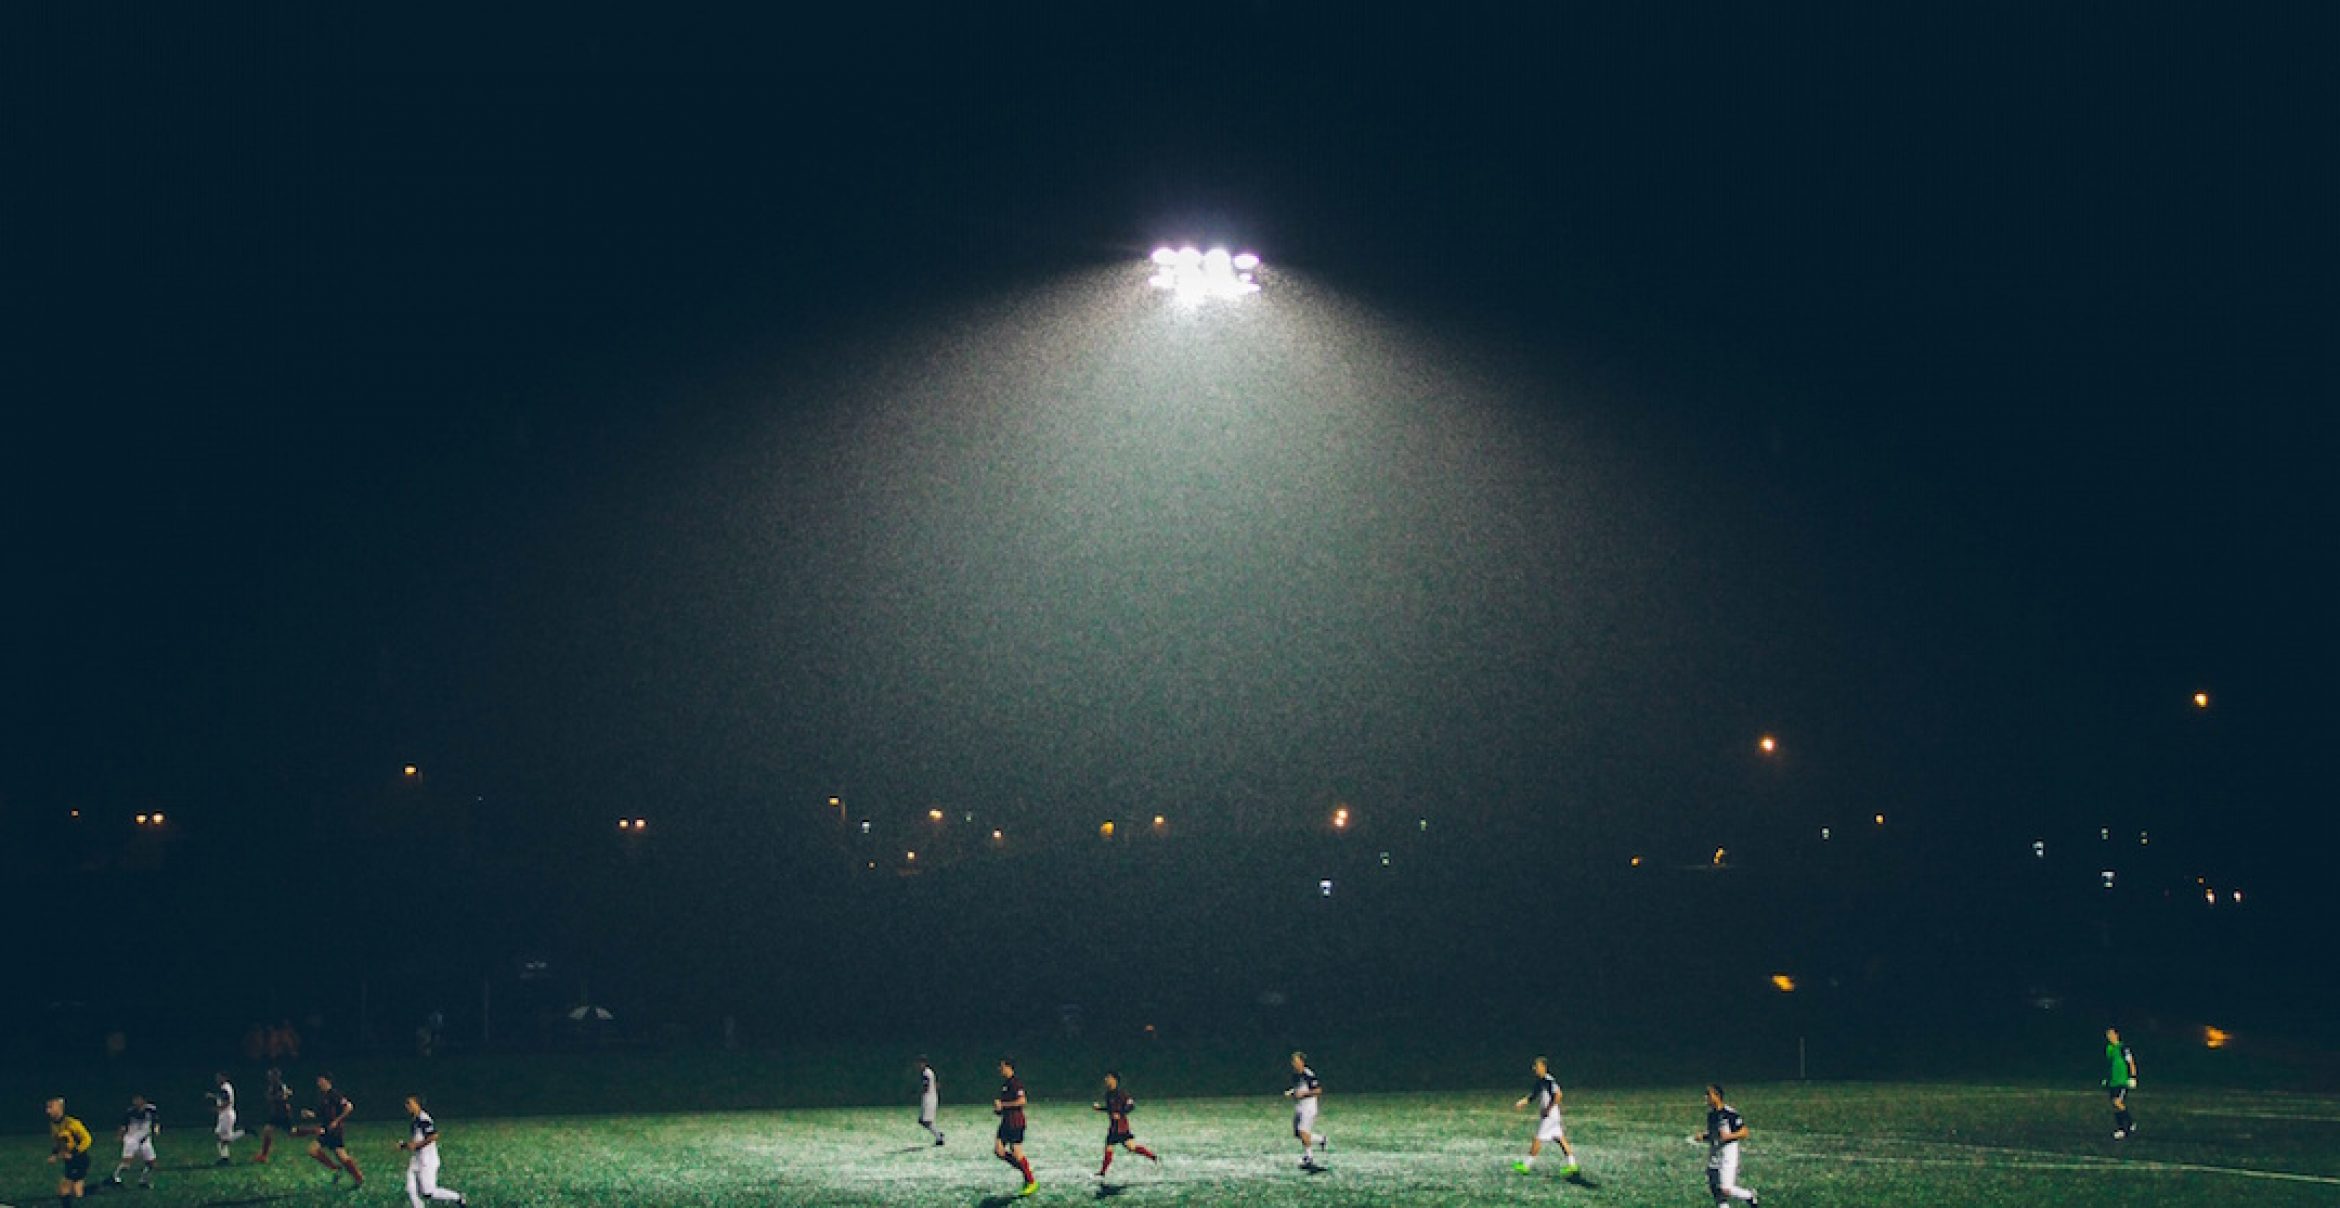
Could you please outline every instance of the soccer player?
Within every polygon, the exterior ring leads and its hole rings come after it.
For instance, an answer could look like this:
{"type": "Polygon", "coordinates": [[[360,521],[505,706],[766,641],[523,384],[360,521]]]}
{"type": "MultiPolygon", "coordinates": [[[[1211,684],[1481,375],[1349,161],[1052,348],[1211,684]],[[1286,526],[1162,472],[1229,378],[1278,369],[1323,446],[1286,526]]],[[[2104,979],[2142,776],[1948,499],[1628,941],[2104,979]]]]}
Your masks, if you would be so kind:
{"type": "Polygon", "coordinates": [[[2137,1067],[2132,1051],[2122,1042],[2117,1027],[2105,1030],[2107,1074],[2103,1084],[2108,1092],[2115,1116],[2116,1128],[2111,1137],[2116,1140],[2125,1140],[2137,1133],[2137,1127],[2126,1105],[2126,1093],[2136,1086],[2137,1067]]]}
{"type": "Polygon", "coordinates": [[[134,1094],[119,1133],[121,1141],[121,1153],[117,1168],[107,1181],[112,1186],[123,1186],[123,1173],[136,1161],[144,1162],[140,1186],[150,1188],[157,1159],[154,1140],[159,1134],[158,1109],[143,1096],[134,1094]]]}
{"type": "Polygon", "coordinates": [[[1320,1081],[1309,1066],[1304,1052],[1291,1053],[1292,1085],[1283,1094],[1295,1100],[1293,1131],[1301,1146],[1300,1167],[1304,1170],[1323,1170],[1317,1156],[1330,1148],[1327,1138],[1315,1129],[1322,1093],[1320,1081]]]}
{"type": "Polygon", "coordinates": [[[942,1146],[945,1142],[944,1134],[937,1126],[938,1092],[937,1075],[927,1058],[922,1056],[918,1059],[920,1078],[920,1102],[919,1123],[932,1137],[934,1146],[942,1146]]]}
{"type": "Polygon", "coordinates": [[[231,1161],[231,1147],[233,1142],[242,1138],[245,1134],[236,1128],[237,1118],[235,1089],[224,1072],[214,1072],[214,1089],[208,1095],[215,1111],[215,1136],[217,1147],[216,1165],[228,1165],[231,1161]]]}
{"type": "Polygon", "coordinates": [[[1723,1086],[1710,1084],[1704,1089],[1708,1112],[1706,1129],[1692,1137],[1693,1142],[1708,1144],[1707,1177],[1712,1201],[1719,1206],[1734,1200],[1744,1200],[1752,1207],[1759,1203],[1756,1191],[1738,1185],[1739,1145],[1750,1133],[1739,1113],[1727,1103],[1723,1086]]]}
{"type": "Polygon", "coordinates": [[[1026,1096],[1012,1058],[1002,1057],[997,1065],[1003,1083],[993,1102],[993,1109],[999,1120],[995,1140],[995,1156],[1021,1172],[1025,1181],[1016,1195],[1029,1196],[1037,1192],[1036,1178],[1024,1151],[1023,1143],[1027,1127],[1026,1096]]]}
{"type": "Polygon", "coordinates": [[[69,1208],[84,1195],[84,1184],[90,1164],[89,1152],[94,1141],[81,1121],[65,1113],[65,1101],[61,1096],[46,1100],[45,1108],[50,1124],[53,1150],[46,1161],[61,1165],[58,1192],[60,1208],[69,1208]]]}
{"type": "Polygon", "coordinates": [[[267,1114],[261,1135],[261,1149],[252,1161],[262,1164],[269,1163],[275,1133],[281,1131],[289,1136],[293,1133],[292,1092],[285,1082],[280,1068],[270,1066],[266,1075],[266,1084],[263,1091],[267,1114]]]}
{"type": "Polygon", "coordinates": [[[1539,1112],[1537,1127],[1527,1158],[1514,1162],[1514,1169],[1523,1174],[1530,1173],[1546,1141],[1556,1142],[1563,1155],[1562,1175],[1573,1179],[1579,1177],[1581,1172],[1565,1134],[1561,1108],[1562,1092],[1556,1079],[1550,1074],[1548,1059],[1540,1055],[1532,1061],[1532,1071],[1535,1076],[1530,1092],[1515,1102],[1514,1110],[1526,1109],[1532,1102],[1539,1112]]]}
{"type": "Polygon", "coordinates": [[[1158,1164],[1158,1156],[1142,1145],[1135,1143],[1129,1117],[1136,1105],[1134,1099],[1122,1088],[1118,1072],[1108,1072],[1104,1077],[1104,1099],[1093,1105],[1093,1110],[1108,1113],[1108,1129],[1102,1163],[1096,1177],[1105,1178],[1114,1158],[1115,1147],[1119,1146],[1158,1164]]]}
{"type": "Polygon", "coordinates": [[[461,1193],[437,1186],[440,1165],[439,1132],[434,1120],[424,1108],[419,1096],[409,1095],[403,1103],[410,1118],[409,1138],[398,1143],[398,1147],[410,1154],[406,1177],[406,1188],[411,1208],[423,1208],[425,1200],[454,1203],[460,1208],[465,1208],[467,1201],[461,1193]]]}
{"type": "Polygon", "coordinates": [[[346,1122],[354,1112],[354,1103],[337,1089],[330,1074],[319,1074],[316,1079],[320,1103],[315,1110],[304,1109],[302,1118],[316,1121],[308,1156],[333,1172],[333,1178],[336,1183],[345,1169],[352,1177],[353,1187],[362,1186],[364,1177],[355,1159],[348,1152],[345,1135],[346,1122]]]}

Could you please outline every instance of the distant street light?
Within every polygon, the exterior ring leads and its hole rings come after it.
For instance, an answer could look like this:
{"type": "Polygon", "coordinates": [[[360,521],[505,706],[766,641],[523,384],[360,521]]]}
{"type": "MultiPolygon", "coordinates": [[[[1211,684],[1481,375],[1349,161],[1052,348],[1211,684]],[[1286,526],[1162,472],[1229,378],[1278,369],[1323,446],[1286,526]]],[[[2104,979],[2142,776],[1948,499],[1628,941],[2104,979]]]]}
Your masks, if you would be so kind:
{"type": "Polygon", "coordinates": [[[1760,750],[1767,755],[1775,753],[1778,745],[1775,736],[1765,734],[1759,740],[1758,745],[1760,750]]]}
{"type": "Polygon", "coordinates": [[[2197,709],[2208,709],[2210,702],[2209,693],[2197,691],[2193,696],[2193,703],[2197,709]]]}
{"type": "Polygon", "coordinates": [[[417,765],[409,763],[402,766],[402,773],[403,777],[410,780],[419,778],[419,769],[417,765]]]}

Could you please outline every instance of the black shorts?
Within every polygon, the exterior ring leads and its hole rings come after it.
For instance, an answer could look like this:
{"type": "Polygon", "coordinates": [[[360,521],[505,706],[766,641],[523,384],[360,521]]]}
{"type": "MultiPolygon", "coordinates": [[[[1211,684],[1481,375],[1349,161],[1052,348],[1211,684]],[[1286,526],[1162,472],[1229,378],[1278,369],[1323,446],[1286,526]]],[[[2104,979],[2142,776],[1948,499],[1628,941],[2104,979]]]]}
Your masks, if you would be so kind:
{"type": "Polygon", "coordinates": [[[2112,1102],[2118,1103],[2122,1101],[2128,1088],[2125,1084],[2115,1084],[2108,1082],[2106,1086],[2108,1097],[2112,1102]]]}
{"type": "Polygon", "coordinates": [[[1108,1147],[1122,1144],[1134,1140],[1134,1133],[1130,1131],[1110,1128],[1105,1143],[1108,1147]]]}
{"type": "Polygon", "coordinates": [[[327,1129],[321,1131],[316,1139],[318,1145],[328,1151],[346,1149],[344,1133],[342,1129],[327,1129]]]}
{"type": "Polygon", "coordinates": [[[293,1115],[289,1108],[279,1107],[271,1109],[265,1121],[267,1125],[289,1133],[294,1126],[293,1115]]]}
{"type": "Polygon", "coordinates": [[[997,1128],[996,1136],[998,1141],[1011,1145],[1019,1145],[1023,1143],[1027,1127],[1022,1124],[1010,1124],[1003,1120],[997,1128]]]}
{"type": "Polygon", "coordinates": [[[87,1150],[67,1155],[61,1161],[62,1176],[66,1181],[81,1182],[86,1179],[91,1165],[91,1157],[87,1150]]]}

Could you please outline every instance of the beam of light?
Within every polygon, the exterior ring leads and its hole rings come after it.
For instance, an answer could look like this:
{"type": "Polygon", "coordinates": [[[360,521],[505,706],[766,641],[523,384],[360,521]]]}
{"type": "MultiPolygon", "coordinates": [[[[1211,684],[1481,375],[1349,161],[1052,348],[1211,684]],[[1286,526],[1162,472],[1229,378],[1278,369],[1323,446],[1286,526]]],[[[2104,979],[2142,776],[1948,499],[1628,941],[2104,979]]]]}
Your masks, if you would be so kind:
{"type": "Polygon", "coordinates": [[[1215,298],[1235,298],[1258,292],[1260,287],[1255,275],[1261,261],[1255,253],[1230,254],[1225,248],[1217,247],[1204,251],[1189,245],[1174,250],[1168,247],[1156,248],[1149,259],[1157,270],[1149,279],[1151,285],[1185,301],[1199,301],[1215,298]]]}

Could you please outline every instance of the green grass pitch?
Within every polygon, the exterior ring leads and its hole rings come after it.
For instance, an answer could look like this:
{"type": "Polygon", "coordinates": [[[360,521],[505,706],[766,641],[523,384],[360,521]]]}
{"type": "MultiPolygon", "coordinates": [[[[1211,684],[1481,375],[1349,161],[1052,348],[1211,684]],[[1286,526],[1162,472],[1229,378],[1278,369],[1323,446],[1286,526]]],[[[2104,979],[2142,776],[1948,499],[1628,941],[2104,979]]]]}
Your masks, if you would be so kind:
{"type": "MultiPolygon", "coordinates": [[[[2114,1143],[2102,1099],[2083,1090],[1931,1084],[1788,1084],[1733,1087],[1732,1098],[1752,1127],[1741,1178],[1776,1208],[1892,1205],[2340,1205],[2340,1098],[2178,1088],[2136,1095],[2141,1137],[2114,1143]]],[[[1244,1099],[1145,1100],[1140,1085],[1139,1139],[1164,1155],[1160,1166],[1120,1154],[1108,1183],[1095,1178],[1105,1122],[1084,1103],[1035,1101],[1028,1148],[1041,1182],[1035,1201],[1242,1205],[1541,1204],[1704,1205],[1703,1150],[1685,1139],[1704,1124],[1698,1089],[1569,1091],[1568,1129],[1595,1187],[1564,1182],[1549,1155],[1530,1176],[1510,1169],[1531,1134],[1529,1114],[1509,1110],[1517,1089],[1460,1094],[1328,1096],[1321,1123],[1333,1140],[1328,1173],[1300,1172],[1286,1102],[1271,1093],[1244,1099]]],[[[480,1205],[1007,1205],[1019,1178],[991,1156],[988,1105],[945,1104],[946,1147],[932,1148],[914,1122],[914,1107],[445,1121],[443,1181],[480,1205]]],[[[119,1152],[110,1129],[99,1136],[91,1201],[151,1208],[272,1204],[403,1203],[403,1128],[380,1103],[350,1137],[369,1178],[361,1192],[333,1186],[296,1142],[266,1168],[248,1163],[256,1144],[243,1141],[235,1167],[214,1168],[209,1134],[193,1126],[165,1130],[157,1189],[96,1189],[119,1152]]],[[[0,1139],[0,1203],[55,1204],[43,1137],[0,1139]]]]}

